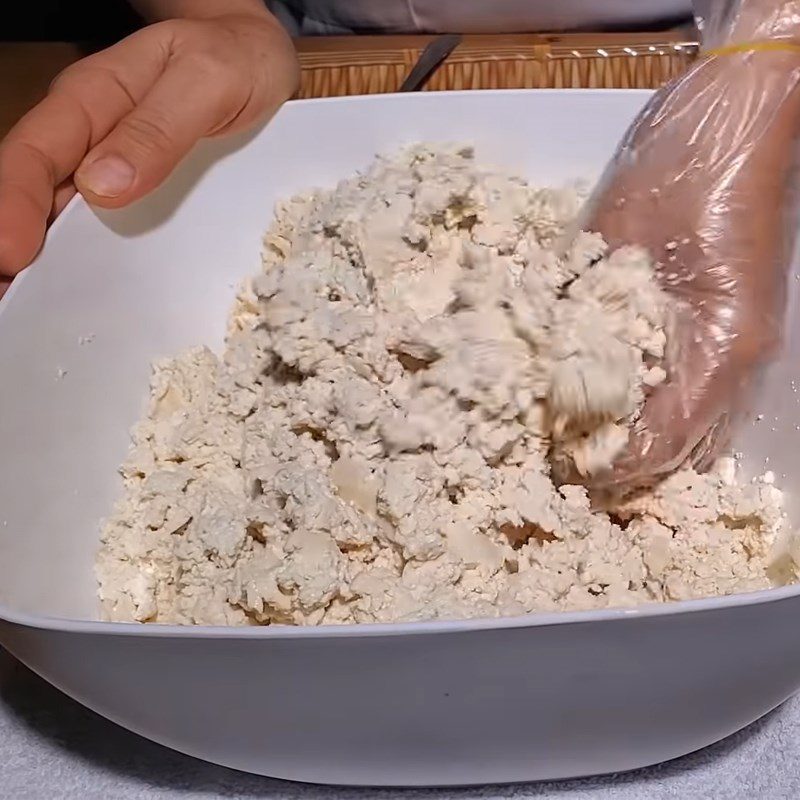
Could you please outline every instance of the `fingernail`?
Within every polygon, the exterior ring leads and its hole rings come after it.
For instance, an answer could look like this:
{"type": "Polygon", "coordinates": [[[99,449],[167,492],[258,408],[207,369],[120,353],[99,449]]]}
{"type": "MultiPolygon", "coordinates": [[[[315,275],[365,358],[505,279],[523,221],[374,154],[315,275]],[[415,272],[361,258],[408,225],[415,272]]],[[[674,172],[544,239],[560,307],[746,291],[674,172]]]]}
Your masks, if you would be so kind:
{"type": "Polygon", "coordinates": [[[118,156],[104,156],[79,169],[77,177],[80,183],[92,193],[101,197],[116,197],[127,191],[132,185],[136,176],[136,172],[133,166],[124,159],[118,156]]]}

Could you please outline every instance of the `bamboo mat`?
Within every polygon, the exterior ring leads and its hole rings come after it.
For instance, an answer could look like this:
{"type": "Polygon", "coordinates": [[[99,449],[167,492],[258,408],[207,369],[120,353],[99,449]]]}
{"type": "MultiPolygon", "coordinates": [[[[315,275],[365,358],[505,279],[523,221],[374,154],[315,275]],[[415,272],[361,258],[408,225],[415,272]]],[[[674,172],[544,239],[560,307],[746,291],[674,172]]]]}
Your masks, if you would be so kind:
{"type": "Polygon", "coordinates": [[[81,57],[81,50],[76,44],[49,42],[20,43],[0,42],[0,140],[16,121],[44,96],[51,81],[61,70],[81,57]]]}
{"type": "MultiPolygon", "coordinates": [[[[427,84],[427,90],[513,88],[655,88],[681,73],[696,56],[698,47],[691,31],[653,34],[512,35],[467,36],[427,84]]],[[[323,97],[396,91],[432,36],[354,36],[298,39],[296,43],[302,66],[300,97],[323,97]]],[[[0,81],[0,139],[18,118],[43,96],[51,78],[84,52],[77,45],[65,43],[0,43],[0,74],[9,79],[0,81]]]]}
{"type": "MultiPolygon", "coordinates": [[[[467,36],[433,76],[425,89],[432,90],[535,88],[657,88],[683,72],[697,55],[698,46],[693,36],[681,31],[655,34],[503,35],[467,36]]],[[[301,86],[298,96],[304,98],[395,92],[433,36],[359,36],[299,39],[297,44],[302,70],[301,86]]]]}

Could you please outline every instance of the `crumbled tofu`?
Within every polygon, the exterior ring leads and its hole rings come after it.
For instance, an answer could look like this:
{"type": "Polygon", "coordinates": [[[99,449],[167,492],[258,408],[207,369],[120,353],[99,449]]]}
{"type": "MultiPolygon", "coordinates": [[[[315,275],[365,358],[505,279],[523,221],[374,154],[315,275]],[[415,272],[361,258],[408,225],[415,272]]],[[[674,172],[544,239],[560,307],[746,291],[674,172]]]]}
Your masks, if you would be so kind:
{"type": "Polygon", "coordinates": [[[738,485],[732,460],[705,476],[684,469],[650,492],[607,507],[578,485],[557,485],[551,476],[554,463],[585,474],[607,467],[622,449],[647,392],[668,378],[662,367],[666,306],[647,254],[633,246],[609,253],[600,236],[582,232],[563,253],[564,234],[581,205],[576,191],[534,188],[525,181],[478,167],[467,150],[414,147],[329,190],[296,197],[281,205],[265,241],[263,272],[245,285],[231,317],[226,350],[219,358],[204,347],[154,365],[149,410],[133,433],[133,447],[123,469],[125,493],[104,527],[97,565],[103,612],[111,620],[214,625],[358,623],[522,614],[527,612],[624,606],[767,588],[773,543],[782,527],[781,496],[770,480],[738,485]]]}

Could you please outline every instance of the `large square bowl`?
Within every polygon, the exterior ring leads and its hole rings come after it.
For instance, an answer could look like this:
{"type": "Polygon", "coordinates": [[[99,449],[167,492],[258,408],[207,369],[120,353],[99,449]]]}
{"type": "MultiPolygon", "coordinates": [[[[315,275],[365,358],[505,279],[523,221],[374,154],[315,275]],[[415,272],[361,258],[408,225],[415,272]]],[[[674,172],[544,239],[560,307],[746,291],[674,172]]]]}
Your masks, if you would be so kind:
{"type": "MultiPolygon", "coordinates": [[[[553,779],[636,768],[688,753],[734,732],[784,701],[800,687],[800,587],[660,606],[485,621],[308,629],[277,627],[231,629],[128,625],[99,622],[93,566],[99,523],[122,488],[115,472],[128,447],[128,430],[143,408],[151,360],[199,343],[220,346],[236,283],[259,268],[260,240],[275,201],[311,185],[328,185],[368,164],[375,153],[419,140],[473,142],[481,159],[514,169],[541,185],[597,175],[626,127],[647,98],[647,93],[570,91],[430,94],[290,103],[264,131],[235,142],[204,144],[158,193],[129,211],[99,216],[76,200],[57,223],[37,263],[16,282],[0,306],[0,642],[18,658],[75,699],[133,731],[185,753],[235,768],[290,779],[338,784],[435,785],[553,779]]],[[[764,419],[745,425],[739,445],[756,468],[768,464],[789,488],[800,480],[800,407],[793,383],[800,339],[792,314],[788,352],[766,377],[758,408],[764,419]]]]}

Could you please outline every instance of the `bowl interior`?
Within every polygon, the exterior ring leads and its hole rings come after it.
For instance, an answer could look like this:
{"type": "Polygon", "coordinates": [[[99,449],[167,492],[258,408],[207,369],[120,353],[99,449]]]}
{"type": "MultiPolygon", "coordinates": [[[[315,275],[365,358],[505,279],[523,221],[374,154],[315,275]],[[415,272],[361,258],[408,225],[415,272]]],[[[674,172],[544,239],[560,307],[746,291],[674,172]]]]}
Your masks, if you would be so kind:
{"type": "MultiPolygon", "coordinates": [[[[473,143],[481,160],[509,168],[541,185],[596,178],[623,132],[649,94],[643,92],[568,91],[429,94],[309,101],[287,105],[267,128],[252,136],[201,145],[160,191],[132,209],[98,216],[81,201],[74,202],[54,227],[36,264],[17,281],[0,306],[0,612],[87,620],[98,617],[93,566],[100,522],[122,489],[116,471],[127,450],[129,429],[144,408],[151,360],[203,343],[219,349],[237,283],[259,267],[260,241],[276,201],[308,187],[331,184],[369,163],[374,154],[418,141],[473,143]]],[[[800,348],[800,334],[792,312],[790,344],[783,359],[770,370],[755,411],[764,418],[744,424],[738,445],[754,469],[772,468],[785,487],[800,479],[800,396],[793,385],[800,348]]]]}

